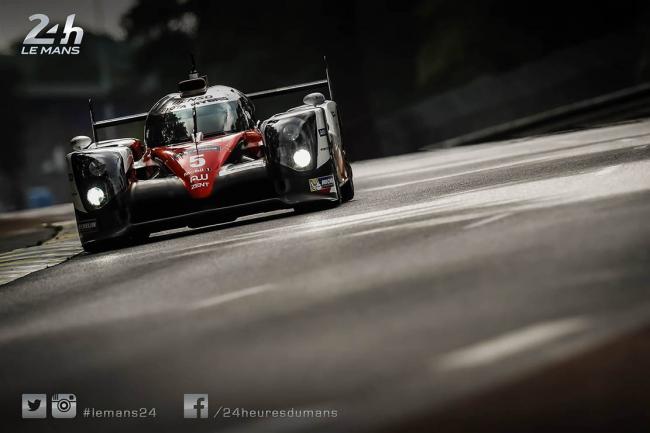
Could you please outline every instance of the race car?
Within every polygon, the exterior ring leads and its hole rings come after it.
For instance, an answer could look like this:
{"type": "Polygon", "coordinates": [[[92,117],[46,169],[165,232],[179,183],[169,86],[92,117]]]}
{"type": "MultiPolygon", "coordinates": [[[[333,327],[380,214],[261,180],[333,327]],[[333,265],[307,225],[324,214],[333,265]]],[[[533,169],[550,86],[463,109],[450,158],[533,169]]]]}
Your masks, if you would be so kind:
{"type": "Polygon", "coordinates": [[[93,137],[78,136],[70,140],[73,150],[66,158],[79,235],[84,249],[91,252],[104,250],[142,241],[155,232],[188,226],[193,228],[232,221],[240,216],[280,209],[294,209],[299,212],[323,209],[351,200],[354,195],[353,173],[343,148],[338,108],[333,100],[329,75],[326,67],[326,79],[258,92],[245,94],[231,87],[219,85],[209,86],[207,76],[200,76],[193,66],[188,79],[178,82],[178,92],[165,95],[146,113],[96,121],[90,100],[90,114],[93,137]],[[256,119],[254,100],[294,92],[305,92],[327,88],[330,100],[318,92],[308,93],[303,100],[304,104],[275,115],[261,122],[256,119]],[[144,139],[126,138],[97,141],[98,129],[144,120],[144,139]]]}

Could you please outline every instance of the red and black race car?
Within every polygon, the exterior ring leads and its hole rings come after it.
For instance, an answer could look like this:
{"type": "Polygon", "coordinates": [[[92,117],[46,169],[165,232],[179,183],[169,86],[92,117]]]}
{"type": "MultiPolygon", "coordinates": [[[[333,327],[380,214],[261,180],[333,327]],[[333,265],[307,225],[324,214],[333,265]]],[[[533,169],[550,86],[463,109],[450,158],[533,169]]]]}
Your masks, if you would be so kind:
{"type": "Polygon", "coordinates": [[[95,122],[92,106],[90,110],[93,138],[82,136],[72,138],[73,151],[66,156],[80,240],[87,251],[102,250],[144,239],[154,232],[186,226],[197,227],[231,221],[243,215],[285,208],[300,210],[330,207],[352,199],[354,190],[351,168],[343,150],[337,104],[320,93],[311,93],[303,98],[304,104],[260,122],[256,120],[253,101],[259,98],[327,87],[332,99],[329,75],[323,80],[248,94],[222,85],[208,86],[207,76],[199,76],[194,67],[189,78],[179,83],[178,92],[165,95],[146,113],[95,122]],[[132,138],[97,141],[97,129],[144,120],[144,140],[132,138]]]}

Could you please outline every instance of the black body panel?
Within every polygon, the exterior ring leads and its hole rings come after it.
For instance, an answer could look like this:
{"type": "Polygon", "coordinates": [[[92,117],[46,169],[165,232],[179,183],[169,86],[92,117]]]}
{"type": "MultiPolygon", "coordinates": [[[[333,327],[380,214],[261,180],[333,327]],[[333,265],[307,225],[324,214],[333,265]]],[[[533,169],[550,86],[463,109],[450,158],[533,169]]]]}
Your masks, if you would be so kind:
{"type": "Polygon", "coordinates": [[[215,224],[234,219],[240,216],[256,213],[289,208],[301,203],[320,201],[337,201],[337,195],[334,188],[328,192],[312,192],[308,180],[332,175],[332,163],[327,163],[319,168],[308,172],[299,172],[279,165],[270,170],[263,164],[244,169],[236,169],[219,176],[210,197],[206,199],[195,199],[190,196],[180,178],[172,177],[134,182],[129,189],[118,194],[108,203],[100,209],[88,213],[76,211],[77,219],[82,243],[90,243],[123,236],[139,232],[152,232],[188,226],[197,226],[215,224]]]}

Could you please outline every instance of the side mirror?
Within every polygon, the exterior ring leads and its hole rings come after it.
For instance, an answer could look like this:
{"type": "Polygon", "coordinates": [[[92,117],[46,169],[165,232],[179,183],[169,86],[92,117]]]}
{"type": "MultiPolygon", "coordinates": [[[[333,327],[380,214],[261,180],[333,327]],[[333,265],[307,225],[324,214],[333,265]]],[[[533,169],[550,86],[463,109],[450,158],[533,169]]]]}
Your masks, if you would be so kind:
{"type": "Polygon", "coordinates": [[[257,143],[263,141],[263,137],[261,133],[259,131],[255,130],[249,130],[244,133],[245,140],[249,143],[257,143]]]}
{"type": "Polygon", "coordinates": [[[144,155],[146,151],[146,147],[141,140],[138,139],[134,139],[133,142],[130,147],[133,155],[134,161],[139,161],[144,155]]]}
{"type": "Polygon", "coordinates": [[[70,144],[74,152],[75,151],[83,150],[89,147],[92,142],[91,138],[87,136],[76,136],[71,139],[70,144]]]}
{"type": "Polygon", "coordinates": [[[307,95],[303,98],[303,103],[307,105],[317,106],[325,102],[325,98],[323,94],[322,93],[314,92],[316,93],[311,93],[307,95]]]}
{"type": "Polygon", "coordinates": [[[261,157],[261,150],[264,145],[262,135],[259,131],[255,130],[250,130],[245,132],[243,137],[245,141],[241,148],[243,152],[243,157],[257,158],[261,157]]]}
{"type": "Polygon", "coordinates": [[[202,141],[203,139],[203,133],[204,132],[200,131],[195,134],[193,132],[192,137],[194,143],[198,143],[202,141]]]}

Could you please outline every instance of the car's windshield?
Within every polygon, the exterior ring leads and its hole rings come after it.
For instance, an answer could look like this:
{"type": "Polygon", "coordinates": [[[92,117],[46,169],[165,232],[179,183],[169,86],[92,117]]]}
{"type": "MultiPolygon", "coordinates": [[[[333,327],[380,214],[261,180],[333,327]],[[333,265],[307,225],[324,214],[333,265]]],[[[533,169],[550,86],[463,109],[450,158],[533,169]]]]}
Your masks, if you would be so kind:
{"type": "MultiPolygon", "coordinates": [[[[152,113],[148,117],[145,128],[145,138],[148,146],[155,147],[187,142],[191,140],[191,135],[194,130],[193,117],[191,108],[184,109],[157,114],[152,113]]],[[[241,131],[247,129],[247,119],[238,101],[228,101],[219,103],[196,106],[197,132],[202,132],[205,137],[220,135],[241,131]]]]}

